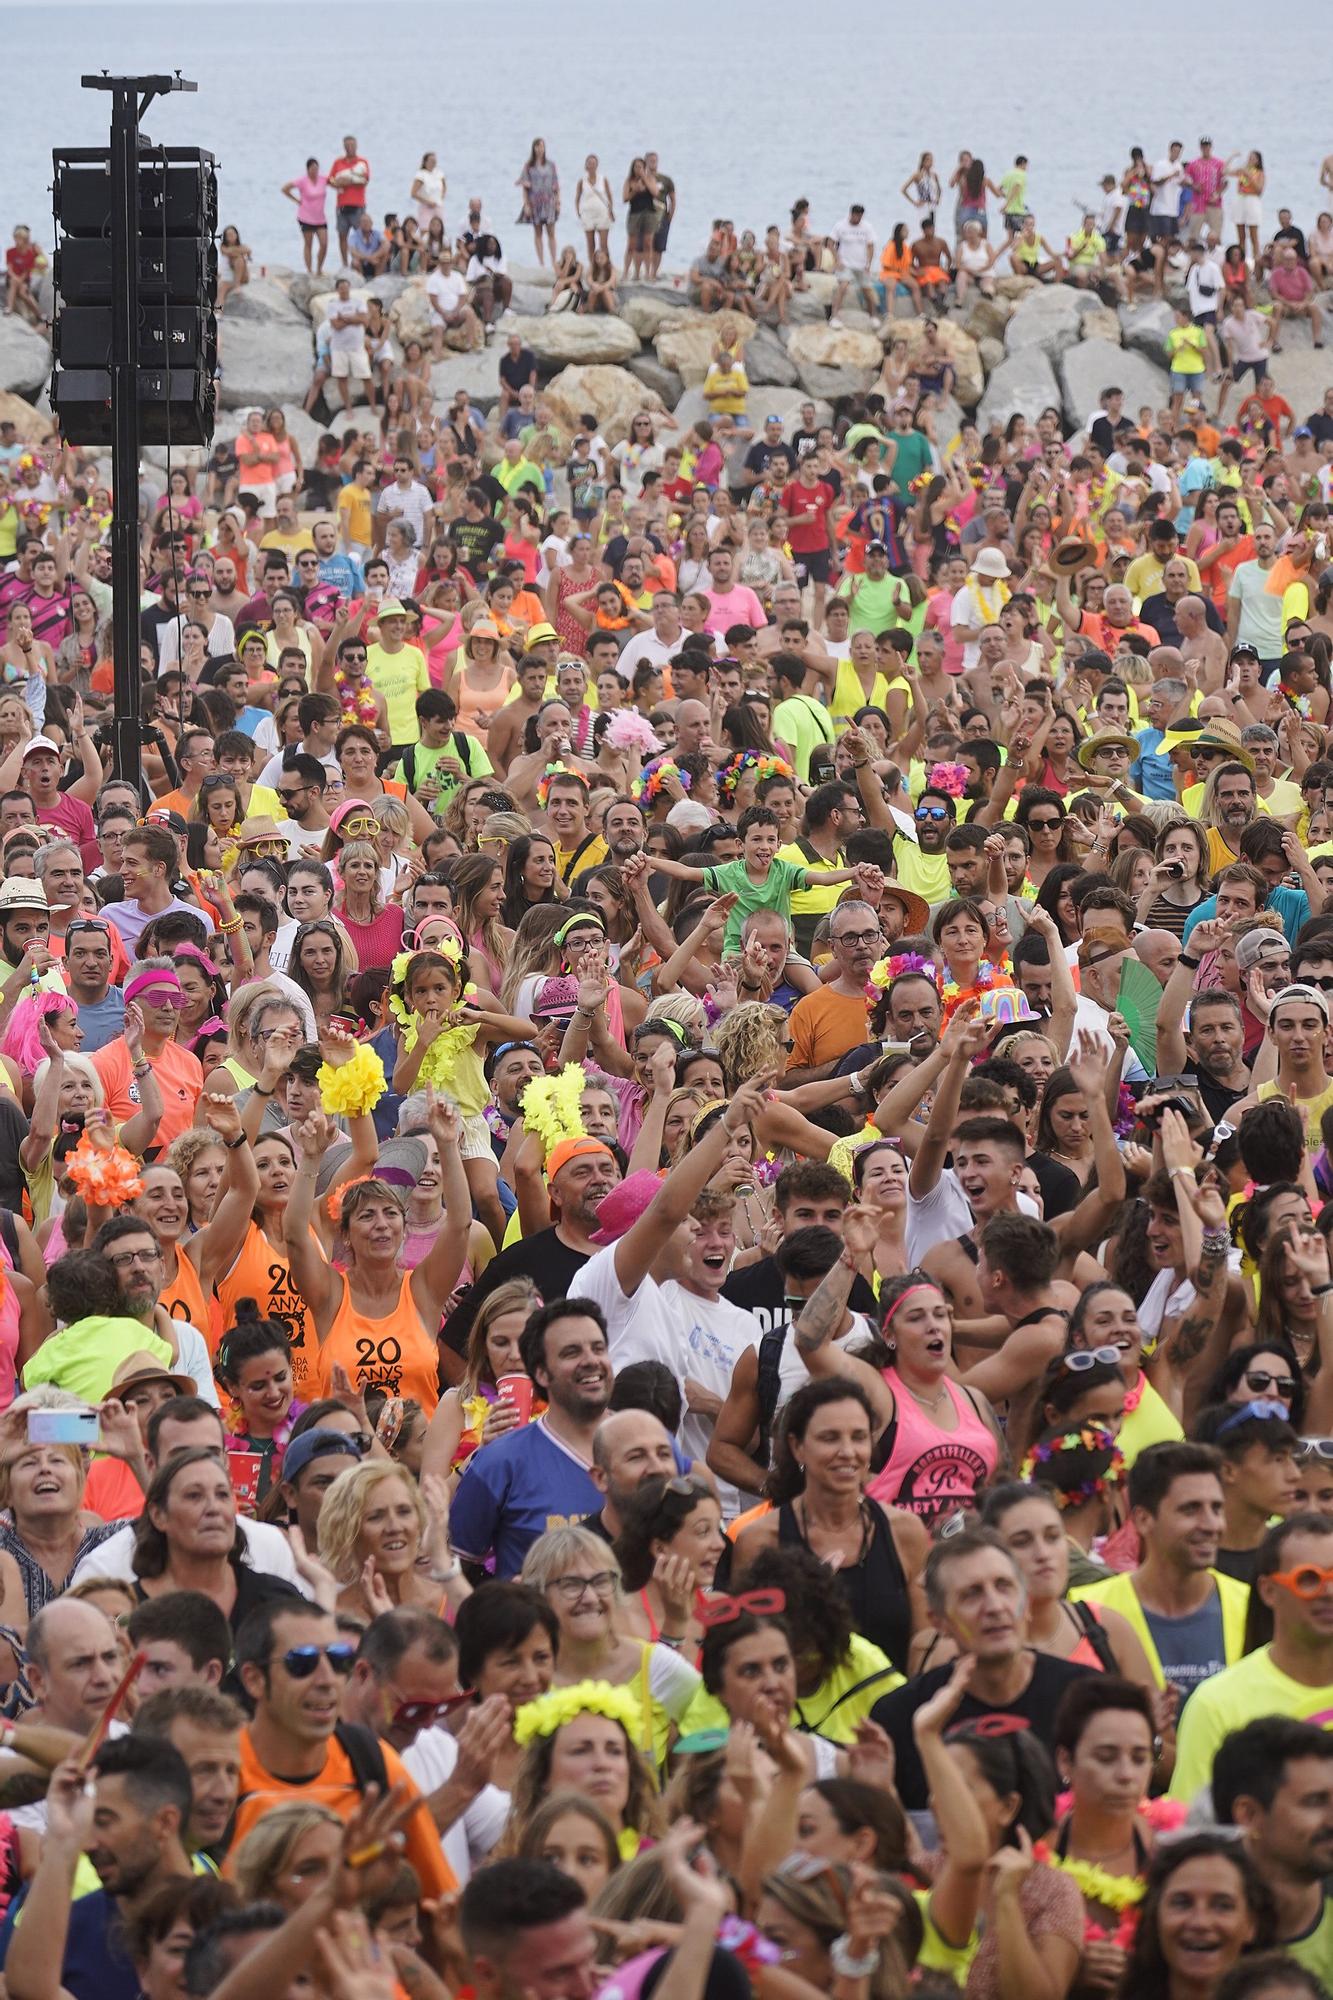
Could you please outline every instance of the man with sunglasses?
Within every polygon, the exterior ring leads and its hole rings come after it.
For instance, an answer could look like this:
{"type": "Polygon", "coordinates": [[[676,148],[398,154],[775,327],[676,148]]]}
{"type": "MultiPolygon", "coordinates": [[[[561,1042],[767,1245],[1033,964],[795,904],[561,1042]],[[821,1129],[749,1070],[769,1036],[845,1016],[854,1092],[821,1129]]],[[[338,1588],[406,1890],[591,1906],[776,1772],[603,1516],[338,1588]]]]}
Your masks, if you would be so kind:
{"type": "Polygon", "coordinates": [[[1224,1779],[1226,1771],[1224,1743],[1229,1734],[1265,1716],[1325,1720],[1333,1704],[1333,1520],[1322,1514],[1299,1511],[1269,1529],[1258,1551],[1253,1589],[1272,1617],[1272,1639],[1203,1683],[1191,1697],[1180,1720],[1171,1796],[1190,1802],[1207,1783],[1220,1752],[1224,1779]]]}
{"type": "Polygon", "coordinates": [[[418,1607],[403,1607],[382,1613],[364,1630],[342,1704],[343,1720],[373,1732],[400,1754],[405,1768],[423,1792],[447,1861],[462,1884],[498,1843],[509,1811],[509,1797],[488,1781],[495,1758],[511,1739],[512,1712],[506,1697],[496,1694],[472,1707],[472,1695],[459,1693],[458,1645],[451,1627],[441,1618],[418,1607]],[[447,1724],[462,1708],[464,1720],[455,1735],[447,1724]]]}
{"type": "MultiPolygon", "coordinates": [[[[253,1711],[241,1738],[241,1779],[230,1845],[235,1848],[274,1805],[293,1800],[323,1804],[344,1820],[356,1809],[370,1785],[402,1787],[406,1801],[421,1796],[395,1750],[369,1730],[338,1719],[358,1647],[342,1634],[332,1615],[284,1597],[260,1605],[246,1616],[236,1637],[236,1672],[253,1711]]],[[[403,1855],[416,1871],[424,1897],[439,1897],[457,1886],[429,1817],[418,1811],[403,1826],[403,1855]]]]}
{"type": "Polygon", "coordinates": [[[274,788],[284,815],[277,824],[286,842],[288,860],[319,855],[331,819],[324,803],[328,774],[319,758],[299,750],[288,750],[275,777],[274,788]]]}

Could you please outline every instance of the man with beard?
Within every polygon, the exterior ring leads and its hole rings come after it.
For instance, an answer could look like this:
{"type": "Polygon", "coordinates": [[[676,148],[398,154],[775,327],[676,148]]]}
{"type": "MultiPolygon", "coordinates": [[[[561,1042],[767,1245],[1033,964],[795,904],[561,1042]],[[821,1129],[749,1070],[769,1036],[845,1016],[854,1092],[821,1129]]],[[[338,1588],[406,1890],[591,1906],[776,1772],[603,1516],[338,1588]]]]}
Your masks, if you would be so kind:
{"type": "Polygon", "coordinates": [[[125,1949],[124,1924],[165,1884],[193,1873],[183,1839],[191,1805],[190,1777],[180,1753],[165,1739],[131,1737],[107,1743],[98,1754],[95,1782],[90,1784],[73,1756],[53,1772],[47,1798],[47,1828],[38,1865],[21,1905],[22,1921],[10,1929],[5,1957],[7,1984],[16,1995],[64,1990],[76,2000],[137,2000],[141,1983],[125,1949]],[[100,1880],[100,1889],[76,1896],[75,1879],[85,1851],[100,1880]]]}
{"type": "MultiPolygon", "coordinates": [[[[946,837],[946,861],[949,877],[951,898],[961,897],[997,904],[1000,899],[990,893],[989,885],[993,858],[1003,864],[1004,836],[970,823],[953,829],[946,837]]],[[[1011,939],[1015,942],[1024,935],[1028,922],[1027,910],[1017,897],[1006,893],[1003,902],[1011,939]]],[[[932,921],[942,903],[928,911],[932,921]]],[[[924,923],[912,928],[927,929],[924,923]]]]}
{"type": "Polygon", "coordinates": [[[5,974],[0,994],[10,1009],[34,984],[38,991],[60,993],[64,988],[48,945],[50,930],[49,908],[45,888],[34,879],[11,876],[0,882],[0,955],[4,962],[0,972],[5,974]]]}
{"type": "Polygon", "coordinates": [[[607,848],[607,862],[620,867],[643,850],[646,827],[643,810],[636,800],[617,797],[607,809],[603,824],[603,835],[607,848]]]}
{"type": "Polygon", "coordinates": [[[451,1543],[463,1561],[481,1565],[494,1555],[494,1574],[501,1579],[518,1575],[529,1547],[551,1526],[577,1519],[596,1510],[601,1497],[589,1474],[595,1431],[608,1406],[613,1380],[605,1320],[599,1307],[588,1299],[557,1298],[531,1315],[519,1343],[523,1364],[548,1406],[544,1416],[480,1447],[468,1461],[451,1506],[451,1543]]]}
{"type": "Polygon", "coordinates": [[[498,1159],[503,1155],[508,1132],[519,1115],[521,1097],[528,1084],[545,1073],[542,1057],[536,1045],[529,1042],[505,1042],[489,1051],[484,1066],[484,1073],[491,1086],[491,1102],[486,1114],[492,1125],[492,1147],[498,1159]]]}
{"type": "Polygon", "coordinates": [[[895,836],[894,847],[897,881],[932,904],[947,899],[951,891],[946,851],[947,838],[956,821],[956,803],[948,793],[928,787],[922,791],[914,810],[915,844],[900,832],[895,836]]]}
{"type": "MultiPolygon", "coordinates": [[[[206,1400],[216,1403],[216,1394],[203,1347],[186,1360],[180,1354],[181,1335],[190,1333],[189,1322],[157,1317],[164,1278],[164,1266],[159,1239],[151,1223],[128,1211],[110,1217],[99,1229],[91,1247],[113,1267],[120,1295],[120,1311],[124,1317],[139,1320],[149,1331],[174,1341],[178,1351],[173,1365],[192,1377],[206,1400]],[[189,1360],[197,1360],[199,1367],[189,1366],[189,1360]]],[[[197,1341],[207,1339],[207,1329],[194,1329],[197,1341]]],[[[196,1341],[186,1341],[192,1349],[196,1341]]]]}
{"type": "MultiPolygon", "coordinates": [[[[501,1250],[445,1322],[443,1342],[459,1356],[465,1352],[474,1314],[482,1302],[496,1286],[516,1277],[529,1277],[550,1298],[564,1298],[575,1276],[598,1246],[593,1233],[599,1228],[598,1210],[604,1197],[622,1180],[620,1169],[608,1145],[587,1137],[558,1141],[545,1160],[548,1188],[554,1220],[552,1226],[501,1250]]],[[[454,1362],[455,1378],[461,1372],[454,1362]]]]}
{"type": "Polygon", "coordinates": [[[1128,1474],[1130,1515],[1143,1551],[1137,1569],[1070,1591],[1071,1599],[1103,1604],[1126,1616],[1143,1646],[1158,1685],[1176,1691],[1183,1705],[1204,1682],[1243,1655],[1249,1587],[1214,1568],[1225,1516],[1219,1454],[1210,1446],[1183,1440],[1150,1445],[1138,1456],[1128,1474]]]}
{"type": "Polygon", "coordinates": [[[1257,814],[1257,799],[1253,774],[1247,762],[1230,759],[1214,768],[1211,778],[1211,799],[1205,801],[1201,817],[1207,836],[1210,873],[1215,874],[1239,859],[1241,835],[1257,814]]]}
{"type": "Polygon", "coordinates": [[[800,999],[790,1013],[792,1044],[785,1080],[788,1088],[830,1077],[843,1055],[869,1041],[866,989],[870,972],[883,951],[883,939],[875,909],[864,901],[846,901],[838,905],[829,921],[829,939],[837,972],[835,978],[800,999]]]}
{"type": "MultiPolygon", "coordinates": [[[[1330,1695],[1327,1589],[1309,1604],[1286,1593],[1274,1594],[1275,1609],[1286,1597],[1300,1623],[1317,1626],[1322,1684],[1294,1683],[1271,1662],[1279,1641],[1239,1665],[1266,1663],[1266,1671],[1246,1677],[1260,1682],[1264,1701],[1250,1703],[1256,1719],[1219,1740],[1211,1765],[1211,1798],[1219,1824],[1239,1826],[1252,1863],[1269,1888],[1277,1910],[1277,1946],[1326,1986],[1333,1974],[1333,1905],[1325,1881],[1333,1870],[1333,1739],[1316,1723],[1293,1718],[1292,1708],[1314,1699],[1316,1712],[1326,1706],[1330,1695]]],[[[1305,1515],[1304,1522],[1321,1524],[1322,1561],[1328,1561],[1329,1526],[1321,1515],[1305,1515]]],[[[1205,1712],[1201,1706],[1197,1729],[1191,1719],[1190,1744],[1200,1739],[1205,1712]]],[[[1216,1677],[1219,1688],[1235,1681],[1239,1667],[1216,1677]]],[[[1283,1567],[1290,1575],[1290,1560],[1283,1549],[1283,1567]]],[[[1198,1766],[1207,1780],[1208,1764],[1198,1766]]]]}
{"type": "Polygon", "coordinates": [[[581,1523],[610,1543],[615,1541],[623,1530],[626,1510],[640,1486],[653,1477],[674,1478],[679,1468],[679,1458],[671,1435],[657,1417],[643,1408],[609,1411],[596,1428],[593,1441],[592,1478],[602,1497],[602,1506],[581,1523]]]}

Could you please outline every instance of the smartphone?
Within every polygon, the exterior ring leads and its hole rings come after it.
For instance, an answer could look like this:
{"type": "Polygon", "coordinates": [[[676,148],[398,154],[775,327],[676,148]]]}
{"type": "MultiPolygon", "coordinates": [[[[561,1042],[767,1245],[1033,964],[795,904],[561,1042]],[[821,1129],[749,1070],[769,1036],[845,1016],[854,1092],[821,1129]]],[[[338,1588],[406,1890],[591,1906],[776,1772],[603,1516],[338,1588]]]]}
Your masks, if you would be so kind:
{"type": "Polygon", "coordinates": [[[32,1409],[27,1414],[27,1438],[30,1443],[53,1444],[74,1444],[91,1448],[99,1442],[99,1419],[96,1410],[32,1409]]]}

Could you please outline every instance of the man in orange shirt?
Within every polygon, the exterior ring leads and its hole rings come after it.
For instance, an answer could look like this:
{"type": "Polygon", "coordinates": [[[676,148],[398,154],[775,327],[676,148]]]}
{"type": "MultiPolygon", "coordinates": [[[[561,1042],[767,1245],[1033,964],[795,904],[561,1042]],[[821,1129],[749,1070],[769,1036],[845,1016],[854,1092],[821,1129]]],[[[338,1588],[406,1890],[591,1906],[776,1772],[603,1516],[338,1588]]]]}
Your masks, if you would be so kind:
{"type": "Polygon", "coordinates": [[[870,1039],[865,983],[882,950],[882,936],[876,911],[864,901],[846,901],[837,906],[830,917],[829,938],[838,977],[797,1001],[790,1017],[792,1045],[787,1068],[787,1087],[830,1077],[840,1059],[870,1039]]]}
{"type": "MultiPolygon", "coordinates": [[[[394,1750],[364,1727],[339,1722],[341,1698],[355,1660],[357,1644],[341,1635],[333,1618],[310,1603],[298,1604],[287,1598],[259,1605],[244,1619],[236,1639],[236,1668],[255,1713],[241,1736],[241,1774],[231,1851],[273,1806],[296,1799],[325,1805],[345,1820],[356,1809],[368,1785],[401,1786],[406,1800],[422,1796],[394,1750]]],[[[438,1898],[458,1887],[427,1810],[411,1814],[404,1827],[404,1857],[416,1871],[424,1898],[438,1898]]]]}
{"type": "Polygon", "coordinates": [[[213,732],[191,727],[182,731],[176,756],[180,781],[177,788],[158,798],[155,803],[188,819],[192,806],[197,798],[203,778],[216,768],[216,762],[213,732]]]}

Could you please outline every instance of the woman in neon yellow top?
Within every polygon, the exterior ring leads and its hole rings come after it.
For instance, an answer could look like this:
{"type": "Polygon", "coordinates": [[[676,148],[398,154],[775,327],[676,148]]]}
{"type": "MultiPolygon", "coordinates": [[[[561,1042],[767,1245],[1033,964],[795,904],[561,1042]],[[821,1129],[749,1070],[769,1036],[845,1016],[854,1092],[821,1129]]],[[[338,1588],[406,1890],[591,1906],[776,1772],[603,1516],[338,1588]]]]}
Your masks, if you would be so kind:
{"type": "Polygon", "coordinates": [[[894,736],[901,734],[905,724],[910,691],[904,678],[896,677],[902,691],[894,697],[900,718],[895,722],[889,707],[890,682],[880,669],[875,635],[866,629],[851,634],[848,658],[839,662],[829,701],[831,717],[839,733],[851,723],[857,710],[867,705],[885,709],[890,715],[894,736]]]}

